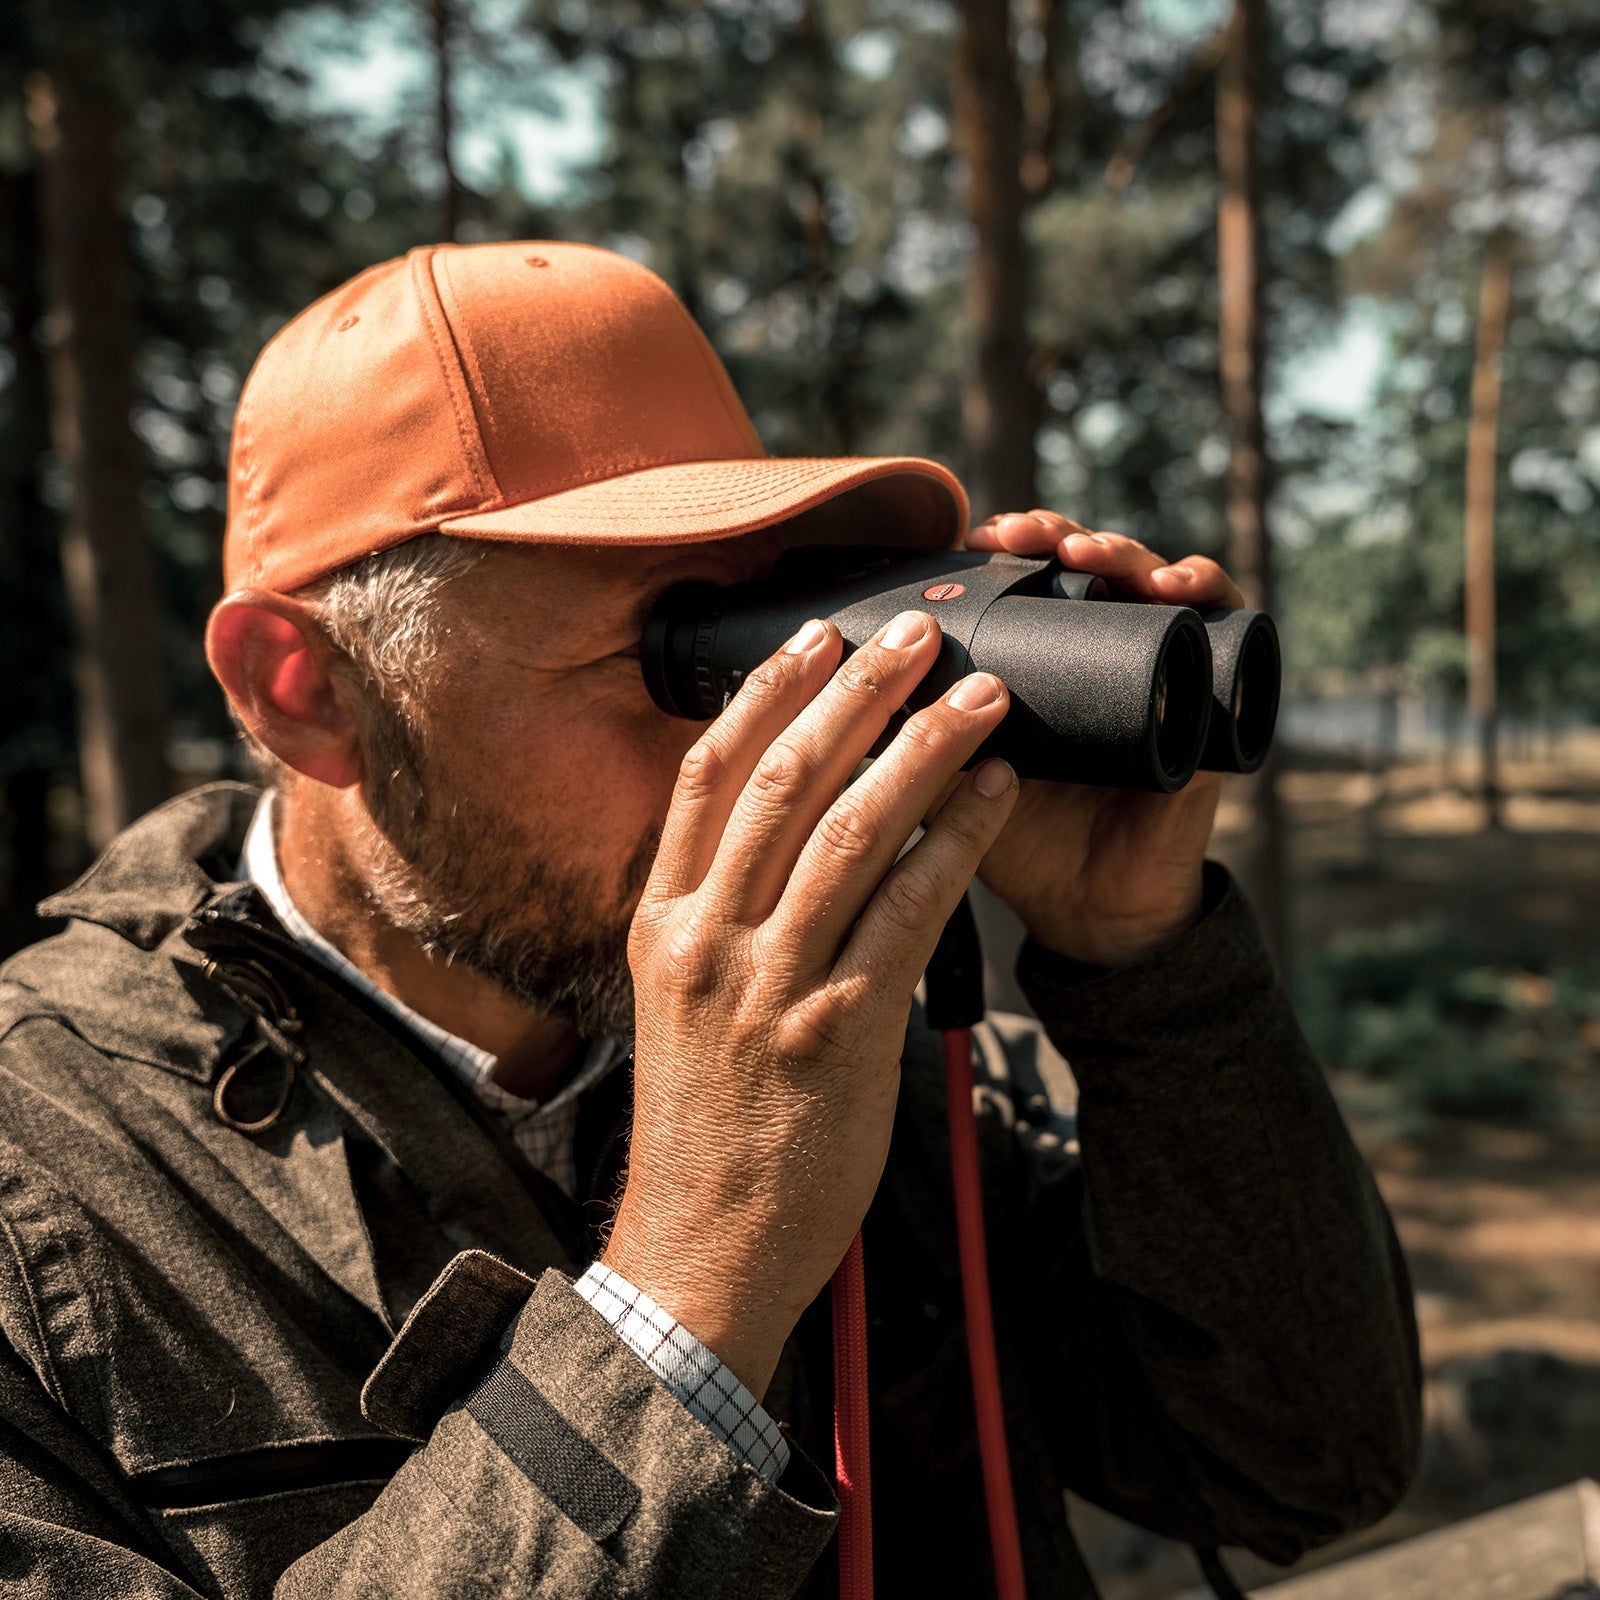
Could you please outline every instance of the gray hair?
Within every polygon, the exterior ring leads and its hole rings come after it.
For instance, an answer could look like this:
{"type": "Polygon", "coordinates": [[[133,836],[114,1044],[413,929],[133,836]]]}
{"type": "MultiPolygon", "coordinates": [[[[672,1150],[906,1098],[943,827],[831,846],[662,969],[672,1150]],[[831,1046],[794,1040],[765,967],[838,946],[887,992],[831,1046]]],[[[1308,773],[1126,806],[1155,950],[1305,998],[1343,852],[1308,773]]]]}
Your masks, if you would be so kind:
{"type": "MultiPolygon", "coordinates": [[[[482,542],[427,532],[339,570],[294,593],[304,602],[366,696],[371,717],[369,764],[410,789],[416,787],[418,759],[425,732],[426,683],[444,633],[438,601],[447,585],[476,566],[486,553],[482,542]]],[[[241,726],[244,741],[264,785],[281,788],[292,777],[288,768],[241,726]]]]}

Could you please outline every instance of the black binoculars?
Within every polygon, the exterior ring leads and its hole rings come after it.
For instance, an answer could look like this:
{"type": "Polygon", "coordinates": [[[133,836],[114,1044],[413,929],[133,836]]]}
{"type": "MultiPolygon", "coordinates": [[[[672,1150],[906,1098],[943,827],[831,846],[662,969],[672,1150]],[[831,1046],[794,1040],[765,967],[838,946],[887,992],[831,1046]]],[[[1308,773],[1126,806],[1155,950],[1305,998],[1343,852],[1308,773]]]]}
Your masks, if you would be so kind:
{"type": "Polygon", "coordinates": [[[765,580],[729,586],[685,582],[665,592],[652,610],[642,642],[643,670],[652,698],[666,712],[698,721],[718,716],[746,676],[814,616],[834,622],[852,652],[902,610],[922,610],[937,618],[943,634],[939,656],[906,703],[907,713],[931,703],[968,672],[986,670],[1006,683],[1012,702],[1005,718],[972,760],[1001,756],[1022,776],[1171,793],[1184,787],[1197,770],[1253,773],[1268,756],[1280,699],[1281,661],[1276,629],[1266,613],[1117,602],[1101,579],[1066,569],[1057,561],[967,551],[909,552],[901,547],[813,546],[788,550],[765,580]]]}

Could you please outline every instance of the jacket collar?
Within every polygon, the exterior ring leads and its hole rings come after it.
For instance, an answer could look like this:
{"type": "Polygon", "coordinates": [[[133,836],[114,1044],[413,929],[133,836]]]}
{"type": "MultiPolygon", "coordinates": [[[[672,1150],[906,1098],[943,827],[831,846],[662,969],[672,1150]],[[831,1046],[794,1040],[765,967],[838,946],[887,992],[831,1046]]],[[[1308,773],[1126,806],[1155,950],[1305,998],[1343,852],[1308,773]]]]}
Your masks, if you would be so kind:
{"type": "Polygon", "coordinates": [[[231,882],[243,834],[259,794],[248,786],[228,783],[195,790],[168,802],[121,833],[75,885],[41,903],[40,914],[70,918],[66,932],[19,951],[7,961],[0,976],[19,987],[5,1011],[10,1020],[45,1009],[60,1016],[88,1042],[111,1056],[154,1066],[207,1084],[214,1078],[219,1061],[234,1051],[253,1024],[250,1014],[206,977],[198,956],[182,937],[200,906],[253,896],[250,886],[231,882]]]}
{"type": "Polygon", "coordinates": [[[70,887],[39,904],[41,916],[66,918],[105,927],[145,951],[154,949],[222,888],[237,881],[235,869],[261,791],[244,783],[220,782],[189,791],[158,807],[115,837],[94,864],[70,887]]]}

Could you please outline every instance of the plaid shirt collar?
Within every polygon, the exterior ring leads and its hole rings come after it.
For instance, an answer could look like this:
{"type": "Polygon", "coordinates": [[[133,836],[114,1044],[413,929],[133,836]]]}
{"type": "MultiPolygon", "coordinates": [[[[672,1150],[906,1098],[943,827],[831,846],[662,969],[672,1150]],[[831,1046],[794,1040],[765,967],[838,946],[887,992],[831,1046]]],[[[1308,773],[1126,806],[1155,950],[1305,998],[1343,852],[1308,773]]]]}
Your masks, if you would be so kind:
{"type": "Polygon", "coordinates": [[[572,1144],[581,1097],[626,1057],[626,1042],[614,1036],[592,1042],[578,1072],[555,1096],[544,1102],[512,1095],[492,1080],[497,1057],[446,1030],[379,987],[309,923],[290,898],[280,872],[273,830],[273,791],[265,792],[254,814],[241,856],[240,877],[254,882],[285,929],[303,947],[355,989],[383,1007],[426,1042],[471,1089],[480,1102],[503,1119],[516,1142],[534,1165],[570,1193],[575,1189],[572,1144]]]}

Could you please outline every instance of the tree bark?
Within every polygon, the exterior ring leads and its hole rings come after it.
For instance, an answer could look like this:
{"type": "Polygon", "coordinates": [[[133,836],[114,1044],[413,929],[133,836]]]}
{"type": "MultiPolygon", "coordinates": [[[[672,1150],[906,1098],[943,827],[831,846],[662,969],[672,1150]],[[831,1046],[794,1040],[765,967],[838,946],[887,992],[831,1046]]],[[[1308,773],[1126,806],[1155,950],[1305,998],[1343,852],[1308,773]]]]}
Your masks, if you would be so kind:
{"type": "Polygon", "coordinates": [[[821,453],[845,455],[856,454],[858,410],[853,381],[860,359],[859,340],[843,340],[835,242],[829,216],[827,180],[822,164],[825,137],[833,114],[833,75],[836,61],[818,0],[804,0],[794,29],[793,133],[785,159],[804,197],[799,216],[805,266],[802,279],[810,353],[815,363],[811,432],[821,453]]]}
{"type": "Polygon", "coordinates": [[[1494,521],[1495,517],[1496,459],[1502,359],[1508,319],[1512,265],[1512,240],[1508,230],[1499,229],[1489,237],[1482,277],[1467,449],[1464,606],[1468,664],[1468,697],[1481,751],[1479,778],[1487,828],[1501,826],[1501,799],[1499,790],[1494,521]]]}
{"type": "Polygon", "coordinates": [[[1041,416],[1040,390],[1030,374],[1027,325],[1030,279],[1023,225],[1026,201],[1022,178],[1023,108],[1012,49],[1009,7],[986,0],[960,0],[964,27],[955,62],[954,95],[958,138],[967,169],[968,209],[976,240],[965,305],[976,354],[963,393],[962,418],[969,487],[976,519],[998,511],[1030,509],[1038,500],[1035,439],[1041,416]]]}
{"type": "Polygon", "coordinates": [[[434,68],[435,112],[435,154],[443,175],[443,191],[441,199],[442,240],[450,243],[456,240],[462,218],[462,189],[453,156],[454,124],[454,103],[450,0],[428,0],[434,68]]]}
{"type": "Polygon", "coordinates": [[[62,559],[68,599],[76,627],[81,775],[88,842],[95,847],[168,795],[167,711],[153,555],[143,521],[144,456],[130,423],[134,400],[132,314],[120,202],[114,106],[101,66],[100,40],[80,33],[72,48],[27,81],[27,109],[43,177],[43,222],[52,325],[52,440],[69,477],[70,497],[62,534],[62,559]]]}
{"type": "MultiPolygon", "coordinates": [[[[1219,182],[1218,245],[1220,370],[1223,408],[1230,445],[1226,487],[1230,569],[1250,608],[1271,609],[1274,597],[1272,554],[1267,518],[1267,461],[1262,410],[1263,306],[1258,135],[1265,19],[1263,0],[1236,0],[1217,71],[1216,127],[1219,182]]],[[[1275,754],[1249,784],[1252,820],[1245,877],[1268,942],[1282,971],[1289,961],[1285,827],[1278,782],[1278,760],[1275,754]]]]}

